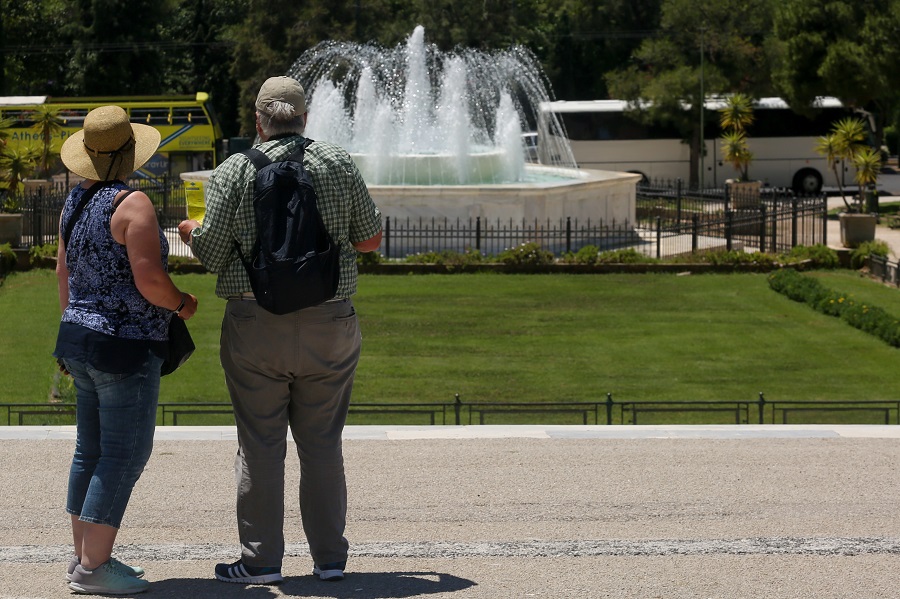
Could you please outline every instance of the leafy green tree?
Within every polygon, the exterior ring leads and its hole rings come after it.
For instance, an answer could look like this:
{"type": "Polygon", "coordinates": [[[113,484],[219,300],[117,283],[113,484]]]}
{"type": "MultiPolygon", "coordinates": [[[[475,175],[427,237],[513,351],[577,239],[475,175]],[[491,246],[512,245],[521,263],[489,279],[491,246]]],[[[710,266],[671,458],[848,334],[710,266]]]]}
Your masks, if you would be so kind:
{"type": "Polygon", "coordinates": [[[632,102],[636,116],[645,121],[671,124],[677,127],[689,144],[691,157],[690,184],[700,184],[701,127],[706,128],[710,116],[702,109],[704,97],[738,91],[759,96],[772,88],[768,76],[768,56],[765,50],[765,33],[770,27],[773,0],[664,0],[662,5],[661,28],[658,35],[645,40],[634,53],[630,64],[607,73],[606,79],[613,96],[632,102]]]}
{"type": "Polygon", "coordinates": [[[66,15],[62,0],[0,0],[0,45],[5,49],[0,54],[0,95],[52,95],[61,94],[67,74],[61,60],[68,46],[64,36],[60,36],[59,32],[65,21],[66,15]],[[51,37],[47,32],[54,32],[51,37]]]}
{"type": "Polygon", "coordinates": [[[606,0],[602,2],[586,0],[564,0],[558,3],[546,2],[546,14],[541,17],[541,28],[547,31],[541,40],[522,40],[544,60],[544,67],[558,97],[573,100],[606,99],[610,94],[607,80],[598,74],[609,72],[629,63],[633,54],[644,40],[648,39],[659,26],[662,0],[644,0],[640,2],[629,0],[606,0]]]}
{"type": "Polygon", "coordinates": [[[61,28],[61,35],[70,40],[71,47],[64,65],[68,73],[65,88],[66,94],[80,96],[112,96],[162,94],[165,64],[164,43],[171,44],[171,40],[163,40],[161,36],[162,26],[171,14],[171,3],[158,0],[63,0],[68,13],[66,25],[61,28]]]}
{"type": "Polygon", "coordinates": [[[774,13],[772,49],[778,59],[773,64],[773,78],[780,94],[795,108],[809,107],[817,96],[830,95],[838,97],[846,106],[867,111],[871,116],[876,148],[882,144],[884,126],[900,105],[900,87],[897,83],[897,66],[900,62],[900,0],[869,0],[862,2],[851,0],[784,0],[774,13]]]}
{"type": "Polygon", "coordinates": [[[203,91],[210,94],[210,100],[223,129],[223,136],[228,137],[236,135],[238,128],[237,85],[231,76],[232,60],[235,44],[228,34],[246,18],[249,2],[245,0],[188,0],[179,3],[169,19],[162,26],[162,38],[181,41],[180,45],[166,53],[165,88],[162,92],[183,95],[203,91]]]}

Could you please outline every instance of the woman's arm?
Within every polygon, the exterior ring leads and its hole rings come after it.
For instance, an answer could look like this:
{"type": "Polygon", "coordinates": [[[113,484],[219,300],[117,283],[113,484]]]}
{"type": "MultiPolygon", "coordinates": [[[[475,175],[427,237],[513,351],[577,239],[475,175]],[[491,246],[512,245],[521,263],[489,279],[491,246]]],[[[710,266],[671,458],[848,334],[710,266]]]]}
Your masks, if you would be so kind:
{"type": "Polygon", "coordinates": [[[59,300],[61,312],[65,311],[68,304],[69,296],[68,279],[69,273],[65,258],[65,244],[60,233],[58,247],[56,273],[58,281],[58,286],[59,300]]]}
{"type": "Polygon", "coordinates": [[[152,304],[174,311],[184,300],[184,305],[178,313],[181,318],[187,321],[197,310],[197,300],[195,296],[179,291],[163,267],[160,258],[159,228],[154,207],[144,192],[136,191],[124,199],[113,214],[110,225],[113,238],[118,242],[125,245],[137,289],[146,300],[152,304]]]}

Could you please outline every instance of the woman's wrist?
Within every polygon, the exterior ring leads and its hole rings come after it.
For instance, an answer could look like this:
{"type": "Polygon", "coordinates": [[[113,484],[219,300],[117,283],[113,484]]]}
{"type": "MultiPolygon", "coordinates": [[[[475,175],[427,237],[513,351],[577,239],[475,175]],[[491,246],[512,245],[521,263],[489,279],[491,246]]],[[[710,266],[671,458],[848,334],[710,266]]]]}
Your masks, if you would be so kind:
{"type": "Polygon", "coordinates": [[[186,302],[186,298],[187,298],[186,294],[182,292],[181,295],[181,300],[177,308],[176,308],[172,311],[175,315],[179,315],[181,311],[184,307],[186,302]]]}

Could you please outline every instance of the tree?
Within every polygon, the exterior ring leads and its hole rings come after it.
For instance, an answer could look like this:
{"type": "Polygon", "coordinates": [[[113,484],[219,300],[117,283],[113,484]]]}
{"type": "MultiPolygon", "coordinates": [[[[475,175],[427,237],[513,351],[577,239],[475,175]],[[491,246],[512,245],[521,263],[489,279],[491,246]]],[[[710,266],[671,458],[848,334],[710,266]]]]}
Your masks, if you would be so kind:
{"type": "Polygon", "coordinates": [[[163,93],[192,94],[201,91],[209,93],[211,103],[222,127],[224,136],[231,137],[238,133],[238,88],[231,74],[232,58],[236,43],[228,36],[231,30],[246,18],[248,7],[247,0],[189,0],[179,3],[168,21],[162,25],[161,34],[164,39],[180,40],[181,44],[166,53],[165,81],[163,93]]]}
{"type": "Polygon", "coordinates": [[[50,156],[55,153],[53,150],[53,138],[62,132],[63,122],[59,115],[59,109],[51,105],[42,105],[35,108],[32,113],[33,129],[35,129],[41,140],[40,156],[38,162],[38,172],[41,176],[45,176],[49,175],[50,169],[50,156]]]}
{"type": "Polygon", "coordinates": [[[67,71],[65,90],[68,95],[85,96],[114,96],[160,94],[163,88],[166,59],[163,51],[162,26],[171,15],[171,3],[155,0],[63,0],[68,11],[66,24],[61,29],[61,35],[71,41],[65,64],[67,71]]]}
{"type": "Polygon", "coordinates": [[[68,45],[65,38],[59,32],[65,22],[66,16],[62,0],[1,0],[0,5],[0,46],[4,47],[0,55],[0,95],[55,95],[62,92],[66,72],[61,59],[68,45]],[[50,38],[47,32],[54,32],[50,38]]]}
{"type": "Polygon", "coordinates": [[[726,104],[719,112],[719,125],[723,132],[721,147],[725,161],[730,163],[738,172],[741,180],[745,181],[749,180],[748,169],[753,157],[747,142],[747,129],[754,121],[752,99],[745,94],[737,93],[729,96],[726,100],[726,104]]]}
{"type": "Polygon", "coordinates": [[[664,0],[608,0],[601,2],[586,0],[566,0],[547,4],[546,12],[535,26],[534,31],[545,31],[541,39],[520,39],[520,43],[524,43],[535,49],[536,54],[543,59],[545,70],[558,97],[573,100],[605,99],[610,96],[607,80],[597,74],[609,72],[628,62],[640,44],[658,28],[660,21],[660,7],[664,0]]]}
{"type": "Polygon", "coordinates": [[[20,210],[19,197],[22,186],[22,181],[32,175],[36,169],[40,154],[38,149],[30,145],[9,146],[5,145],[0,151],[0,181],[6,186],[7,196],[2,208],[8,212],[16,212],[20,210]]]}
{"type": "Polygon", "coordinates": [[[832,127],[832,131],[826,135],[819,138],[816,151],[824,156],[834,174],[843,201],[847,210],[851,211],[851,206],[846,198],[838,168],[842,160],[849,160],[855,163],[855,157],[861,153],[866,148],[862,144],[866,137],[866,130],[864,121],[859,118],[844,118],[835,123],[832,127]]]}
{"type": "Polygon", "coordinates": [[[772,88],[768,76],[768,56],[765,50],[765,35],[771,20],[773,0],[702,0],[664,0],[662,6],[661,30],[657,36],[645,40],[632,56],[631,64],[606,74],[606,79],[612,94],[633,104],[638,117],[647,122],[669,123],[676,126],[690,145],[691,153],[690,184],[700,184],[701,127],[706,128],[708,116],[702,107],[706,96],[738,91],[760,96],[772,88]]]}
{"type": "Polygon", "coordinates": [[[773,69],[773,78],[780,94],[796,109],[811,106],[816,96],[830,95],[838,97],[845,105],[871,114],[875,147],[881,147],[885,125],[900,105],[900,88],[897,84],[896,70],[900,60],[900,48],[896,41],[900,36],[900,0],[868,0],[864,2],[832,0],[828,2],[817,0],[784,0],[774,13],[772,48],[777,56],[773,69]]]}

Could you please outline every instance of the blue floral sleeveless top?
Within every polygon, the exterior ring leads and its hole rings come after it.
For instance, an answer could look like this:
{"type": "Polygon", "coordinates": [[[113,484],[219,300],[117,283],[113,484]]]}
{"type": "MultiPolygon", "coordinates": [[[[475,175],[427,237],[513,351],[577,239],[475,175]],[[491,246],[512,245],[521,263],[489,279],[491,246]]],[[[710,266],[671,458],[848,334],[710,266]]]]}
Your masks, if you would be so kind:
{"type": "MultiPolygon", "coordinates": [[[[117,180],[100,189],[85,207],[72,230],[66,250],[66,262],[69,272],[69,302],[62,316],[62,322],[80,325],[88,329],[121,339],[163,341],[167,340],[170,311],[149,303],[140,293],[136,286],[125,246],[116,242],[111,233],[110,220],[114,211],[113,202],[118,192],[128,187],[117,180]]],[[[79,185],[70,192],[63,209],[60,230],[65,231],[74,210],[87,190],[79,185]]],[[[160,228],[161,263],[167,269],[168,241],[160,228]]]]}

